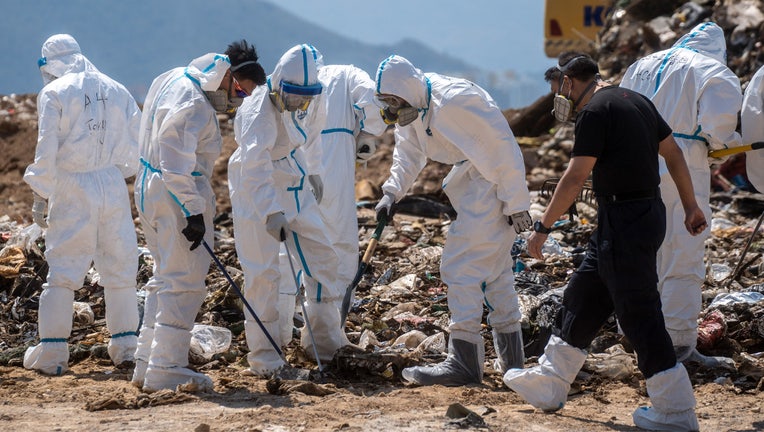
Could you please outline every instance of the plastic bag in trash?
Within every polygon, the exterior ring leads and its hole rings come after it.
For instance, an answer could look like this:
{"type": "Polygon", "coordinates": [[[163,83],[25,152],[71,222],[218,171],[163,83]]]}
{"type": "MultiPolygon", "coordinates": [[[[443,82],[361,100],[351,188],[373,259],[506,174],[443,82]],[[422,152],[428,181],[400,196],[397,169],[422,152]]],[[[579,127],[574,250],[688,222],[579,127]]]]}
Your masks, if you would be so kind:
{"type": "Polygon", "coordinates": [[[190,351],[208,360],[216,354],[227,351],[230,345],[232,338],[231,331],[225,328],[207,325],[195,324],[191,332],[190,351]]]}

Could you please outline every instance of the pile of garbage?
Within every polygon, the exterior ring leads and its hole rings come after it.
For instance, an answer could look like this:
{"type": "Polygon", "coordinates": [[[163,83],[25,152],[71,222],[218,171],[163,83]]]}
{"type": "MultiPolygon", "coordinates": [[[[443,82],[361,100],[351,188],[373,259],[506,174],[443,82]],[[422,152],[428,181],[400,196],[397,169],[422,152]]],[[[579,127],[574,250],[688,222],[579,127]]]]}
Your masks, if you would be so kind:
{"type": "MultiPolygon", "coordinates": [[[[409,365],[441,361],[446,355],[448,322],[447,287],[440,278],[439,264],[450,224],[457,215],[437,189],[445,170],[430,163],[414,191],[401,206],[393,224],[384,228],[370,266],[358,285],[346,326],[349,338],[358,348],[341,349],[325,370],[331,379],[372,386],[374,382],[401,383],[400,369],[409,365]]],[[[698,349],[703,355],[724,357],[728,360],[713,364],[692,361],[687,365],[694,383],[717,382],[745,391],[764,391],[764,227],[760,225],[764,204],[764,195],[732,186],[712,194],[711,236],[705,250],[706,278],[702,288],[704,309],[699,317],[698,349]]],[[[617,78],[634,60],[650,52],[668,47],[699,20],[711,17],[723,27],[728,35],[730,65],[744,83],[763,61],[762,44],[764,18],[760,1],[684,1],[619,1],[599,40],[598,56],[605,78],[617,78]]],[[[520,235],[511,250],[522,312],[522,327],[526,355],[531,362],[541,354],[547,341],[569,277],[583,258],[585,244],[596,226],[596,204],[582,197],[568,217],[558,222],[544,247],[545,260],[532,259],[524,249],[529,232],[520,235]]],[[[44,233],[35,225],[27,226],[11,217],[0,215],[0,365],[20,366],[24,350],[37,341],[37,305],[47,271],[44,233]]],[[[212,263],[206,281],[208,293],[194,327],[190,363],[208,372],[230,365],[246,366],[243,305],[225,275],[212,263]]],[[[528,183],[532,192],[531,217],[538,218],[548,203],[549,191],[544,189],[547,180],[560,177],[568,163],[573,141],[571,127],[558,127],[551,133],[519,138],[526,160],[528,183]]],[[[103,289],[96,269],[92,269],[75,295],[74,329],[69,339],[73,364],[88,358],[107,360],[103,289]]],[[[616,320],[612,317],[590,347],[584,370],[590,380],[613,379],[637,386],[639,375],[632,346],[618,331],[616,320]]],[[[235,250],[231,217],[226,206],[218,206],[221,212],[215,219],[215,255],[240,287],[243,277],[235,250]]],[[[365,250],[376,226],[373,194],[359,201],[359,253],[365,250]]],[[[0,139],[30,125],[14,126],[9,108],[30,105],[31,97],[2,100],[0,115],[0,139]]],[[[142,249],[135,290],[141,304],[145,294],[141,288],[151,275],[153,261],[148,249],[142,249]]],[[[385,135],[368,169],[378,169],[377,178],[387,178],[379,161],[390,161],[392,137],[385,135]]],[[[294,338],[285,349],[286,358],[295,366],[310,369],[315,367],[294,338]]],[[[487,359],[494,356],[490,327],[486,325],[483,332],[487,359]]],[[[501,387],[501,377],[487,369],[486,379],[501,387]]],[[[294,317],[295,335],[303,321],[298,307],[294,317]]],[[[223,132],[230,141],[230,123],[223,121],[223,132]]],[[[24,121],[37,121],[31,111],[24,121]]]]}

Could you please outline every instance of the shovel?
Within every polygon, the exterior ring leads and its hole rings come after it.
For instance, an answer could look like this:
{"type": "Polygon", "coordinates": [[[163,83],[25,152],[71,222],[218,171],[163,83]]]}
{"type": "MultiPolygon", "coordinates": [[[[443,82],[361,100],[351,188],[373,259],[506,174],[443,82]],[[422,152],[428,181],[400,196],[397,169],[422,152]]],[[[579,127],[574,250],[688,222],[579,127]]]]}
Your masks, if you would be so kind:
{"type": "Polygon", "coordinates": [[[387,214],[381,213],[377,225],[359,265],[357,272],[353,280],[347,287],[343,299],[340,311],[341,317],[340,325],[344,329],[347,316],[349,312],[351,299],[354,291],[366,270],[377,245],[382,232],[387,224],[387,214]]]}
{"type": "Polygon", "coordinates": [[[711,157],[718,158],[727,156],[752,150],[756,150],[764,148],[764,141],[759,142],[755,142],[751,144],[735,147],[710,151],[708,155],[711,157]]]}

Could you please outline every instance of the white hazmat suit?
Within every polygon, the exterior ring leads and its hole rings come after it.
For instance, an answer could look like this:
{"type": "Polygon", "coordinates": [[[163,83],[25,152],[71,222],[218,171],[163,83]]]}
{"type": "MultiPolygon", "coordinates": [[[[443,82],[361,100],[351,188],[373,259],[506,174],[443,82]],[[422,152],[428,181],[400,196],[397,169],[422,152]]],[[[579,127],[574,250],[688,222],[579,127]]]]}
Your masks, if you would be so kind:
{"type": "Polygon", "coordinates": [[[411,368],[404,370],[404,378],[423,384],[457,385],[482,381],[484,350],[480,332],[484,304],[489,309],[488,319],[498,342],[497,352],[506,352],[499,361],[502,372],[508,366],[521,367],[524,362],[520,328],[521,315],[514,285],[511,250],[516,234],[506,217],[528,210],[530,203],[522,154],[505,118],[491,96],[480,87],[466,80],[420,71],[404,58],[394,55],[381,62],[376,75],[376,92],[401,97],[419,111],[419,118],[409,125],[395,127],[395,146],[390,178],[382,185],[383,193],[392,195],[395,202],[403,198],[429,159],[454,166],[443,182],[442,186],[459,216],[450,226],[441,262],[441,277],[448,286],[448,304],[451,315],[450,323],[449,359],[433,368],[411,368]],[[465,367],[451,367],[458,362],[465,367]]]}
{"type": "MultiPolygon", "coordinates": [[[[305,121],[308,112],[300,110],[279,112],[277,95],[288,85],[292,90],[314,95],[320,87],[317,76],[316,53],[312,46],[303,44],[290,48],[279,60],[266,86],[258,86],[239,108],[234,124],[235,136],[238,146],[230,158],[228,169],[237,253],[244,273],[244,295],[275,342],[282,345],[279,323],[278,298],[281,278],[291,279],[284,286],[293,286],[291,271],[285,274],[279,268],[279,241],[268,231],[273,216],[283,213],[287,222],[286,239],[296,270],[301,271],[307,299],[307,314],[313,330],[320,360],[330,360],[337,349],[348,343],[340,324],[338,304],[344,288],[338,282],[338,269],[341,264],[327,236],[315,197],[309,190],[307,165],[300,147],[318,139],[323,123],[319,112],[314,123],[305,121]]],[[[248,359],[251,373],[267,375],[284,366],[284,362],[247,310],[245,316],[245,329],[249,350],[248,359]]],[[[311,356],[314,351],[307,329],[302,329],[301,344],[311,356]]],[[[308,110],[323,110],[321,104],[310,103],[308,110]]]]}
{"type": "MultiPolygon", "coordinates": [[[[747,144],[764,141],[764,66],[753,75],[746,88],[743,100],[741,116],[741,130],[743,142],[747,144]]],[[[764,149],[750,151],[746,153],[746,167],[748,179],[751,183],[760,193],[764,193],[764,149]]]]}
{"type": "MultiPolygon", "coordinates": [[[[625,73],[620,86],[634,90],[650,98],[672,129],[674,137],[682,150],[690,172],[697,201],[707,220],[711,220],[709,151],[741,145],[741,136],[735,132],[742,99],[739,79],[726,65],[726,43],[723,30],[711,21],[696,26],[669,49],[649,55],[632,64],[625,73]]],[[[661,193],[667,216],[666,235],[657,255],[657,265],[663,312],[667,327],[680,362],[693,354],[697,343],[697,320],[702,306],[701,289],[705,277],[704,244],[710,234],[709,229],[696,236],[690,235],[684,227],[684,212],[677,189],[669,174],[664,160],[660,157],[661,193]]]]}
{"type": "Polygon", "coordinates": [[[49,38],[42,46],[41,72],[47,84],[38,95],[39,131],[34,163],[27,167],[24,178],[41,200],[47,200],[49,215],[45,256],[50,268],[40,299],[38,320],[41,343],[28,349],[24,357],[24,367],[57,376],[66,371],[69,354],[66,341],[71,333],[74,291],[81,287],[92,261],[101,277],[100,284],[104,286],[106,323],[111,336],[107,351],[115,365],[132,360],[137,340],[138,320],[136,277],[138,262],[138,248],[125,178],[136,174],[140,112],[134,99],[125,87],[97,70],[81,52],[78,43],[70,35],[60,34],[49,38]]]}
{"type": "Polygon", "coordinates": [[[216,113],[204,92],[217,90],[230,66],[228,56],[210,53],[193,60],[188,66],[173,69],[154,79],[147,95],[141,122],[140,155],[142,167],[135,184],[135,201],[138,208],[148,247],[154,259],[153,275],[144,287],[147,293],[143,323],[140,334],[132,383],[146,390],[175,389],[178,384],[191,384],[195,390],[212,389],[212,380],[187,368],[191,333],[197,313],[206,295],[205,278],[209,270],[211,257],[203,248],[189,249],[189,242],[182,232],[188,216],[202,214],[206,230],[203,238],[209,245],[213,244],[213,219],[215,212],[215,197],[210,181],[214,164],[223,147],[216,113]]]}
{"type": "Polygon", "coordinates": [[[338,271],[337,283],[345,288],[354,278],[358,261],[358,225],[355,201],[355,168],[357,156],[357,137],[362,131],[374,136],[380,136],[387,128],[379,113],[379,108],[374,102],[375,83],[364,70],[351,65],[321,65],[319,56],[318,78],[323,87],[322,93],[314,103],[324,105],[326,112],[325,123],[322,127],[320,142],[305,148],[305,155],[311,174],[319,174],[323,184],[323,194],[319,204],[330,242],[335,248],[342,264],[338,271]]]}

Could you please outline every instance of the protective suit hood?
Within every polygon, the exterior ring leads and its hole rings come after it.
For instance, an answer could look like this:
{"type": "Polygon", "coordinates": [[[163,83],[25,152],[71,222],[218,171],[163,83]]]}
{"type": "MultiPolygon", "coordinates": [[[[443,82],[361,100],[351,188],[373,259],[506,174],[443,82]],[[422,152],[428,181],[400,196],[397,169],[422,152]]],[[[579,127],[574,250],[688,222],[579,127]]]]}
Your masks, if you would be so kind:
{"type": "Polygon", "coordinates": [[[392,55],[380,63],[376,76],[376,92],[380,94],[391,94],[403,98],[414,107],[420,109],[428,109],[428,90],[427,79],[424,73],[403,57],[396,55],[392,55]]]}
{"type": "Polygon", "coordinates": [[[313,86],[320,85],[318,78],[318,63],[322,61],[322,56],[316,48],[308,44],[301,44],[291,48],[283,54],[277,63],[271,76],[269,77],[268,84],[271,90],[278,90],[281,82],[286,82],[298,86],[313,86]]]}
{"type": "Polygon", "coordinates": [[[227,55],[215,53],[209,53],[195,59],[186,67],[185,74],[200,85],[203,91],[216,91],[220,86],[227,70],[231,67],[230,58],[227,55]]]}
{"type": "Polygon", "coordinates": [[[712,22],[705,22],[695,26],[692,30],[677,41],[673,46],[676,48],[686,48],[700,53],[716,60],[725,65],[727,64],[726,54],[726,42],[723,30],[716,24],[712,22]]]}
{"type": "Polygon", "coordinates": [[[43,75],[43,79],[46,85],[55,78],[59,78],[68,73],[79,72],[87,70],[92,70],[97,71],[96,67],[81,53],[80,47],[76,40],[70,35],[66,34],[57,34],[50,37],[43,43],[41,51],[42,58],[37,62],[43,75]]]}

